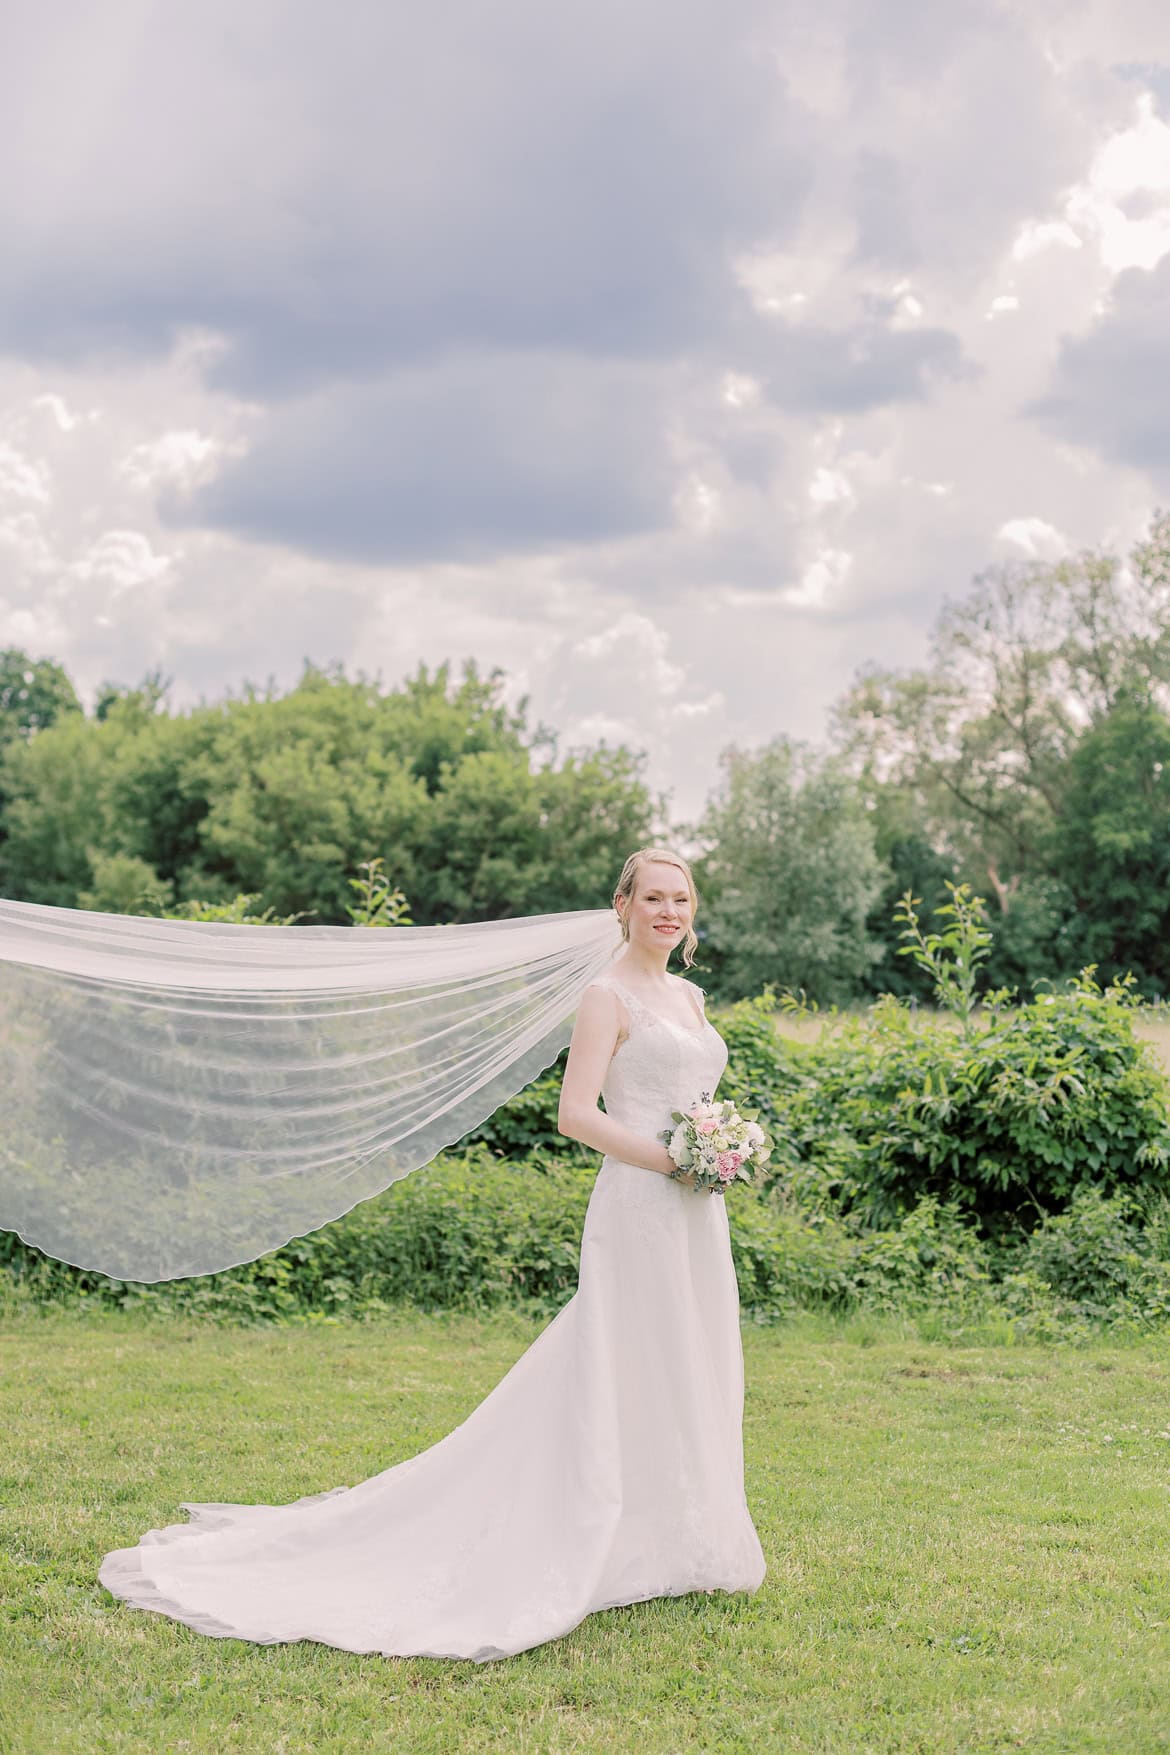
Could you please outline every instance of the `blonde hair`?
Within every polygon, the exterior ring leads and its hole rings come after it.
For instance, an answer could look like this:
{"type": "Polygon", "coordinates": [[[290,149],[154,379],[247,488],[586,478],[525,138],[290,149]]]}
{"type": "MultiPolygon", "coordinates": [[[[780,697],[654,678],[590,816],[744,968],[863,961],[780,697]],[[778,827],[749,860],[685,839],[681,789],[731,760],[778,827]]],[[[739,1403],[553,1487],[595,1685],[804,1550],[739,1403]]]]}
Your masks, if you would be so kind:
{"type": "MultiPolygon", "coordinates": [[[[692,907],[692,915],[683,940],[683,964],[688,968],[693,965],[698,944],[693,922],[698,908],[698,896],[690,866],[684,858],[672,849],[658,846],[648,846],[631,853],[624,864],[613,898],[615,909],[620,896],[629,904],[635,893],[638,872],[643,864],[653,862],[670,864],[680,870],[685,877],[692,907]]],[[[619,911],[623,942],[629,941],[629,919],[619,911]]]]}

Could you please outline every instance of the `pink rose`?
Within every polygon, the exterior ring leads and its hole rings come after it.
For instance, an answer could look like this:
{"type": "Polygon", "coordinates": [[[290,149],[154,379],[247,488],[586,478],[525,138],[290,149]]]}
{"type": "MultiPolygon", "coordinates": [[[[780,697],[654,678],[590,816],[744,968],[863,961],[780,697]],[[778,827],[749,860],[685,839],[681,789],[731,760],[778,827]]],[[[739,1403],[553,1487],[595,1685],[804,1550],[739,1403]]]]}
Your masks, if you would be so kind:
{"type": "Polygon", "coordinates": [[[729,1181],[734,1178],[743,1160],[743,1154],[733,1151],[729,1151],[718,1154],[716,1161],[716,1169],[721,1181],[729,1181]]]}
{"type": "Polygon", "coordinates": [[[717,1123],[713,1120],[703,1120],[696,1123],[696,1131],[701,1134],[708,1135],[716,1131],[717,1123]]]}

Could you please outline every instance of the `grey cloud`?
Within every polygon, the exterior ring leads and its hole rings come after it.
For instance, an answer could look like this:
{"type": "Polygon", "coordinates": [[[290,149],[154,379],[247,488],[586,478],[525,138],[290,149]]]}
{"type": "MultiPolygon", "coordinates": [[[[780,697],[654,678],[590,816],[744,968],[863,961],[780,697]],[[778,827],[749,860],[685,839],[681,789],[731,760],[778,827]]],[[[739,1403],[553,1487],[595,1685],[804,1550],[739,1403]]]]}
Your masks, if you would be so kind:
{"type": "Polygon", "coordinates": [[[1112,306],[1087,335],[1064,339],[1048,392],[1026,405],[1023,411],[1063,438],[1091,447],[1106,459],[1147,470],[1160,487],[1170,486],[1170,411],[1165,390],[1170,378],[1170,259],[1167,255],[1152,272],[1131,267],[1116,279],[1112,306]]]}
{"type": "Polygon", "coordinates": [[[440,557],[471,562],[497,554],[628,535],[667,521],[673,483],[664,441],[665,403],[657,373],[639,365],[530,353],[459,358],[427,371],[405,371],[372,388],[335,387],[280,407],[250,452],[190,500],[170,499],[162,510],[171,521],[216,525],[244,536],[288,543],[317,554],[354,560],[404,563],[440,557]]]}
{"type": "MultiPolygon", "coordinates": [[[[248,453],[188,500],[172,495],[159,508],[169,522],[217,527],[254,540],[280,541],[313,554],[369,562],[486,561],[496,554],[610,540],[670,527],[678,476],[669,452],[668,429],[680,374],[663,365],[530,350],[450,355],[430,366],[402,369],[372,387],[338,383],[278,406],[248,453]]],[[[842,413],[927,397],[931,380],[971,374],[955,338],[942,330],[894,332],[875,319],[848,332],[759,323],[749,351],[770,403],[786,412],[842,413]]],[[[735,480],[762,488],[774,477],[784,452],[777,435],[723,420],[720,453],[735,480]]],[[[752,545],[739,564],[757,572],[752,545]]]]}
{"type": "Polygon", "coordinates": [[[816,132],[757,45],[763,7],[690,6],[684,20],[661,0],[632,9],[609,0],[555,9],[512,1],[486,11],[351,4],[341,16],[310,5],[259,0],[243,9],[214,0],[189,11],[110,6],[118,21],[87,57],[85,17],[78,15],[75,57],[60,57],[60,29],[25,18],[0,81],[8,112],[30,75],[42,89],[29,151],[0,201],[6,249],[0,273],[0,330],[7,348],[33,356],[77,358],[92,350],[158,350],[183,325],[208,324],[229,338],[214,381],[247,395],[270,397],[467,346],[526,346],[663,356],[710,337],[740,298],[727,276],[727,252],[791,228],[809,185],[816,132]],[[107,65],[108,37],[120,41],[121,67],[107,65]]]}
{"type": "Polygon", "coordinates": [[[853,252],[854,262],[870,261],[886,266],[905,268],[919,261],[920,251],[914,237],[906,170],[892,154],[861,149],[853,167],[853,203],[856,216],[856,235],[853,252]]]}
{"type": "Polygon", "coordinates": [[[834,330],[810,324],[778,325],[767,360],[760,360],[770,400],[783,409],[794,412],[853,413],[904,400],[920,401],[927,396],[932,378],[955,379],[977,375],[979,368],[965,357],[958,338],[944,329],[929,327],[893,331],[876,317],[847,330],[834,330]]]}
{"type": "Polygon", "coordinates": [[[1007,247],[1019,224],[1050,207],[1061,190],[1084,173],[1085,145],[1083,101],[1090,91],[1093,109],[1124,118],[1129,100],[1123,87],[1079,66],[1056,76],[1044,53],[1046,29],[1031,4],[1005,5],[998,0],[898,0],[828,0],[843,49],[849,99],[841,130],[841,150],[848,156],[850,209],[857,229],[854,260],[906,271],[924,269],[933,280],[969,297],[971,274],[983,275],[989,258],[1007,247]]]}
{"type": "MultiPolygon", "coordinates": [[[[1027,9],[990,0],[824,0],[817,10],[699,0],[681,10],[661,0],[502,0],[494,8],[413,7],[355,0],[339,12],[301,0],[205,0],[196,8],[61,0],[52,9],[19,8],[6,31],[0,102],[21,127],[0,195],[0,351],[30,361],[139,362],[194,325],[222,334],[225,350],[205,368],[209,385],[253,399],[263,412],[254,449],[193,498],[160,505],[171,524],[202,523],[320,555],[371,562],[467,559],[672,530],[671,442],[716,454],[748,504],[766,500],[782,469],[781,417],[856,413],[929,400],[935,385],[975,374],[955,335],[935,324],[899,330],[872,286],[914,266],[940,309],[964,309],[1013,228],[1084,171],[1089,105],[1078,108],[1076,71],[1055,78],[1027,9]],[[836,279],[832,309],[794,326],[754,311],[730,268],[735,253],[753,247],[797,256],[805,246],[836,279]],[[747,371],[765,384],[764,421],[721,420],[707,407],[688,425],[690,386],[747,371]],[[841,260],[841,219],[854,224],[852,255],[841,260]]],[[[771,545],[726,538],[725,559],[749,580],[772,573],[771,545]]],[[[716,545],[679,531],[694,548],[681,573],[721,566],[716,545]]]]}

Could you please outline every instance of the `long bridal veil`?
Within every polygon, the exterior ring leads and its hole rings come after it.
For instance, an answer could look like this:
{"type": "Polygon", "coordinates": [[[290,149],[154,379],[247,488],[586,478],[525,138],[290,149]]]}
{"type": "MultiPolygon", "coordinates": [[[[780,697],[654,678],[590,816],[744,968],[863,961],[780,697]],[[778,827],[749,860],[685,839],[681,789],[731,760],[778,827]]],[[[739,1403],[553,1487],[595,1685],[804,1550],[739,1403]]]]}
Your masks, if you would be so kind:
{"type": "Polygon", "coordinates": [[[123,1279],[150,1281],[210,1273],[247,1261],[324,1224],[421,1165],[473,1128],[550,1064],[568,1042],[580,992],[610,961],[620,942],[619,924],[610,909],[541,915],[481,924],[387,928],[254,926],[148,919],[0,900],[0,1224],[53,1257],[123,1279]]]}

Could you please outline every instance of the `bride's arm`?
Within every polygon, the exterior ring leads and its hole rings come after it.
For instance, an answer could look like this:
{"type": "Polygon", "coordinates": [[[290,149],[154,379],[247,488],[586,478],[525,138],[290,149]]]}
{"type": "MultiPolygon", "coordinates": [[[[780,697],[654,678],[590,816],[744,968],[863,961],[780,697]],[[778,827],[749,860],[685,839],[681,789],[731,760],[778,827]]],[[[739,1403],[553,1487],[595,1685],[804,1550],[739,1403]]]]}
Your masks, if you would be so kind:
{"type": "Polygon", "coordinates": [[[606,989],[589,988],[581,995],[561,1090],[557,1123],[559,1132],[617,1160],[668,1175],[675,1167],[662,1142],[642,1135],[614,1120],[598,1107],[601,1086],[618,1041],[621,1020],[616,995],[606,989]]]}

